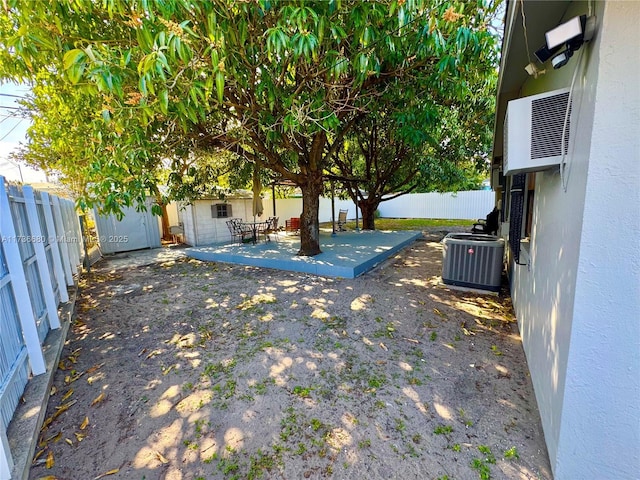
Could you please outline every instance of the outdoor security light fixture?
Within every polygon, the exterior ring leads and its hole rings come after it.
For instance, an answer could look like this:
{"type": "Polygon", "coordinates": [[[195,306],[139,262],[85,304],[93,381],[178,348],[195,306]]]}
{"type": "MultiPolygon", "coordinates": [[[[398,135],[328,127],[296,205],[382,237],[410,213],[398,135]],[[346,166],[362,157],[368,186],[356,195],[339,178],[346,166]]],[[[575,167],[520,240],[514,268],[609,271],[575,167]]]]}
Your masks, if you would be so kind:
{"type": "Polygon", "coordinates": [[[545,35],[546,43],[534,53],[536,57],[542,64],[551,58],[551,62],[554,69],[560,68],[567,63],[575,51],[579,49],[583,43],[590,41],[593,36],[596,18],[592,16],[581,15],[573,18],[549,31],[545,35]]]}

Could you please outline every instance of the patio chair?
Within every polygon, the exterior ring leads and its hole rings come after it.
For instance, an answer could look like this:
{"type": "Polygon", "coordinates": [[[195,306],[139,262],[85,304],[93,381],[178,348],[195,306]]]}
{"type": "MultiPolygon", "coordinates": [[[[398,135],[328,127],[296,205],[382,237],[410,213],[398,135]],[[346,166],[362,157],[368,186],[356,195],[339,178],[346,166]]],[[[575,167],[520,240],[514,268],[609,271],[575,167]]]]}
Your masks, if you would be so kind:
{"type": "Polygon", "coordinates": [[[242,228],[242,223],[241,219],[236,218],[232,218],[226,222],[228,228],[231,234],[233,243],[244,243],[245,238],[249,238],[253,236],[253,232],[242,228]]]}
{"type": "Polygon", "coordinates": [[[278,236],[279,230],[278,225],[279,217],[268,217],[266,228],[263,232],[265,236],[267,241],[270,241],[270,235],[276,235],[276,241],[278,241],[278,236]]]}
{"type": "Polygon", "coordinates": [[[290,233],[299,234],[300,228],[300,221],[299,217],[293,217],[288,220],[285,221],[285,230],[287,234],[290,233]]]}
{"type": "Polygon", "coordinates": [[[338,230],[341,231],[346,231],[346,228],[343,227],[346,225],[347,220],[347,216],[348,210],[344,210],[340,209],[339,212],[337,224],[338,224],[338,230]]]}
{"type": "Polygon", "coordinates": [[[486,219],[478,219],[478,222],[474,223],[472,229],[472,233],[482,233],[487,234],[496,235],[499,227],[499,210],[495,207],[486,217],[486,219]]]}

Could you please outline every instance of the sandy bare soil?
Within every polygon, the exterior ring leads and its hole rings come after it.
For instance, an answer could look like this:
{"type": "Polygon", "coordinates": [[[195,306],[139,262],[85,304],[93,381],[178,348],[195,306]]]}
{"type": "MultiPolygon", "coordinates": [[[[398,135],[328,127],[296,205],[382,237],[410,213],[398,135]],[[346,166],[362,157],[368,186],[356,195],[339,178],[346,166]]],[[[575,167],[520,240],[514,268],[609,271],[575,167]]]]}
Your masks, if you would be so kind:
{"type": "Polygon", "coordinates": [[[547,479],[551,475],[531,384],[508,295],[496,297],[450,290],[438,284],[441,266],[440,235],[428,234],[373,271],[357,279],[331,279],[273,270],[201,262],[184,258],[139,267],[104,260],[82,279],[77,314],[56,375],[42,436],[30,478],[81,479],[270,479],[547,479]]]}

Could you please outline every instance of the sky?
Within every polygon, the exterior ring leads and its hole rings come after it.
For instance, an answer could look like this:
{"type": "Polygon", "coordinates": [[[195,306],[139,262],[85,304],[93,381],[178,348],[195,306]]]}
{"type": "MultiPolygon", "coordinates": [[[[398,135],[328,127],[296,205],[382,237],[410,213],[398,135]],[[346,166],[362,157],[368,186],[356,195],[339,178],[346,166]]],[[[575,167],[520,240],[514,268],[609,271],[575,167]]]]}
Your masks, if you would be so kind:
{"type": "Polygon", "coordinates": [[[44,173],[33,169],[25,165],[21,165],[17,166],[15,161],[9,160],[9,153],[17,148],[20,142],[26,143],[26,131],[30,124],[29,119],[20,117],[17,110],[19,98],[29,93],[29,87],[10,83],[0,84],[0,174],[10,181],[24,181],[24,183],[37,182],[42,182],[47,181],[44,173]]]}

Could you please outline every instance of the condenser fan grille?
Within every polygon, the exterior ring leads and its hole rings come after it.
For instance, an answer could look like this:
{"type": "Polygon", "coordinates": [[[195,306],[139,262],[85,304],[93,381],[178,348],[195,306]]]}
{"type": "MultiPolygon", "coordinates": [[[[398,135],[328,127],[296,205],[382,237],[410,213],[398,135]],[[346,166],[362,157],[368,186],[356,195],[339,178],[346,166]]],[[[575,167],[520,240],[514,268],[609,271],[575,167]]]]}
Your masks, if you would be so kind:
{"type": "MultiPolygon", "coordinates": [[[[558,156],[563,154],[561,146],[562,142],[562,135],[569,98],[569,93],[567,92],[533,100],[531,103],[531,159],[537,159],[558,156]]],[[[568,151],[570,124],[570,111],[571,107],[569,105],[569,117],[567,121],[564,138],[564,155],[568,151]]]]}

